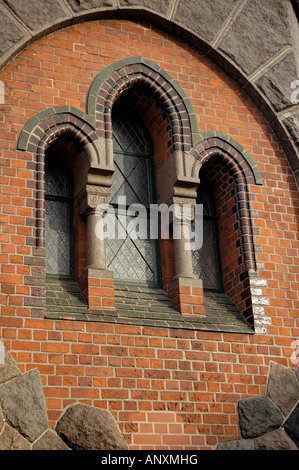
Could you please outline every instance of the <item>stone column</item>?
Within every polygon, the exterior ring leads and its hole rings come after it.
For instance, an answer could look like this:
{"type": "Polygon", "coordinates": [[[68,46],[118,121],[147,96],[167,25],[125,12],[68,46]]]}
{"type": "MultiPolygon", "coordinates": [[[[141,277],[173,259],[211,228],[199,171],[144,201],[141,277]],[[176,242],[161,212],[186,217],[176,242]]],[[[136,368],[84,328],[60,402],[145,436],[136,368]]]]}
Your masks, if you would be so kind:
{"type": "Polygon", "coordinates": [[[98,269],[107,269],[105,259],[105,255],[104,238],[102,230],[101,230],[103,218],[108,205],[108,195],[107,188],[88,185],[86,187],[79,199],[80,207],[80,212],[86,216],[87,220],[87,268],[98,269]]]}
{"type": "MultiPolygon", "coordinates": [[[[170,284],[165,285],[165,291],[179,312],[183,315],[199,315],[204,314],[202,281],[194,276],[192,262],[192,253],[190,249],[186,249],[191,241],[186,237],[191,215],[185,212],[185,218],[179,219],[173,218],[173,230],[178,236],[173,238],[175,266],[175,274],[170,284]]],[[[171,155],[166,161],[157,171],[157,185],[159,189],[159,204],[167,204],[168,208],[172,205],[177,206],[182,208],[186,205],[192,208],[192,215],[196,204],[197,190],[200,181],[198,177],[191,176],[193,165],[194,167],[194,158],[190,155],[178,151],[171,155]]]]}
{"type": "Polygon", "coordinates": [[[104,238],[103,234],[102,225],[104,215],[104,211],[100,211],[97,209],[91,208],[86,211],[87,223],[87,269],[98,269],[103,270],[107,269],[105,258],[105,253],[104,238]]]}
{"type": "Polygon", "coordinates": [[[105,242],[103,234],[103,218],[108,207],[108,201],[109,189],[106,187],[91,185],[87,185],[79,197],[80,209],[81,214],[85,215],[87,220],[87,266],[79,282],[81,290],[90,308],[95,309],[114,309],[114,288],[113,273],[107,269],[105,258],[105,242]]]}
{"type": "Polygon", "coordinates": [[[176,273],[169,287],[169,294],[174,304],[183,316],[204,314],[203,295],[202,280],[197,278],[193,272],[193,267],[191,246],[190,235],[191,223],[194,218],[195,204],[195,199],[181,198],[173,198],[174,204],[173,233],[175,257],[175,269],[176,273]]]}
{"type": "Polygon", "coordinates": [[[192,260],[190,237],[190,227],[193,217],[192,213],[194,209],[190,202],[186,203],[180,201],[180,203],[175,202],[174,205],[173,230],[173,234],[175,253],[175,259],[176,273],[175,278],[194,278],[192,260]]]}

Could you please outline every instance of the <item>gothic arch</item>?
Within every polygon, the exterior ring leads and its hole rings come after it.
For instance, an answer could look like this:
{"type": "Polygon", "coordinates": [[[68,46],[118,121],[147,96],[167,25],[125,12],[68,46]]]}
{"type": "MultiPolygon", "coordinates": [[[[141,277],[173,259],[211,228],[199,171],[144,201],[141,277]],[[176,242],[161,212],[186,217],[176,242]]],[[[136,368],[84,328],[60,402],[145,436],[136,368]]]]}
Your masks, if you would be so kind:
{"type": "Polygon", "coordinates": [[[242,267],[238,277],[238,286],[236,290],[238,296],[245,305],[242,311],[244,316],[251,326],[255,328],[268,319],[261,320],[254,293],[255,286],[267,286],[267,281],[260,278],[260,271],[262,266],[258,258],[258,252],[261,250],[256,242],[256,236],[258,233],[258,228],[253,226],[253,212],[251,203],[254,197],[250,190],[250,185],[262,185],[263,183],[261,175],[256,164],[248,152],[239,144],[234,140],[222,133],[215,131],[209,131],[200,135],[200,141],[189,153],[193,158],[193,166],[191,170],[190,176],[198,178],[199,172],[202,166],[212,158],[217,157],[228,171],[233,180],[233,196],[238,229],[238,245],[240,249],[242,267]]]}
{"type": "Polygon", "coordinates": [[[137,21],[141,18],[160,28],[167,33],[183,37],[201,53],[205,54],[242,87],[264,115],[276,134],[285,152],[298,183],[299,168],[298,163],[298,109],[292,101],[292,90],[290,86],[298,77],[298,64],[296,60],[298,53],[298,9],[295,5],[297,0],[281,2],[270,0],[263,2],[256,0],[245,0],[210,2],[203,0],[188,2],[174,0],[149,2],[145,0],[137,1],[94,0],[90,1],[60,0],[40,0],[24,8],[17,2],[3,1],[0,8],[0,28],[4,32],[0,55],[0,67],[2,68],[17,54],[35,40],[61,28],[91,20],[126,19],[137,21]],[[248,41],[254,29],[254,40],[248,41]]]}
{"type": "Polygon", "coordinates": [[[191,150],[190,154],[195,159],[191,173],[191,177],[198,177],[201,166],[212,157],[216,156],[220,158],[225,166],[229,169],[234,178],[234,183],[236,204],[236,208],[238,215],[239,228],[244,266],[246,271],[257,271],[256,248],[254,238],[254,231],[252,223],[251,206],[249,192],[249,185],[254,184],[262,185],[262,178],[257,166],[252,158],[249,154],[242,146],[232,139],[224,134],[216,131],[211,131],[201,134],[201,141],[191,150]]]}
{"type": "Polygon", "coordinates": [[[152,62],[142,57],[133,57],[115,63],[102,70],[93,81],[88,94],[87,103],[87,112],[92,121],[99,139],[105,139],[106,157],[104,165],[111,166],[113,162],[112,135],[112,122],[111,118],[112,108],[117,99],[131,87],[139,83],[150,89],[152,94],[162,105],[163,110],[166,114],[171,129],[169,146],[171,150],[171,154],[188,152],[195,143],[198,132],[196,117],[189,98],[177,82],[164,70],[152,62]]]}
{"type": "Polygon", "coordinates": [[[97,146],[97,137],[93,128],[80,112],[81,111],[65,106],[47,109],[35,115],[29,120],[20,133],[16,149],[31,152],[35,155],[35,188],[36,208],[36,246],[44,246],[44,183],[45,157],[47,149],[60,137],[66,135],[71,135],[72,139],[77,145],[79,150],[85,157],[84,167],[86,173],[82,179],[88,181],[88,172],[91,167],[96,167],[99,160],[97,146]]]}

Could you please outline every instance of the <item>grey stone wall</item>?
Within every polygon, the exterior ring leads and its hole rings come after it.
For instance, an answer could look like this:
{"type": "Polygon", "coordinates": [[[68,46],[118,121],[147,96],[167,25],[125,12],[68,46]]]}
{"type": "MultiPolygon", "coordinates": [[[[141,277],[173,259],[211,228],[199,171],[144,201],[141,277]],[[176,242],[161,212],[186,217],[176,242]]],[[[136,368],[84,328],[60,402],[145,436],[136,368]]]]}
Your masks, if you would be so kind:
{"type": "Polygon", "coordinates": [[[266,392],[265,396],[261,396],[240,400],[238,404],[238,411],[241,439],[232,441],[223,442],[217,445],[217,450],[299,450],[299,365],[294,372],[277,363],[271,362],[268,376],[266,392]]]}
{"type": "Polygon", "coordinates": [[[299,84],[299,29],[295,9],[298,13],[298,0],[291,0],[212,0],[44,0],[31,0],[27,2],[16,0],[0,0],[0,67],[4,66],[11,58],[28,44],[40,37],[59,28],[87,20],[114,18],[142,19],[152,22],[163,30],[180,36],[188,41],[201,52],[208,56],[228,73],[247,93],[263,113],[277,135],[285,151],[299,186],[299,84]]]}
{"type": "Polygon", "coordinates": [[[38,369],[33,369],[23,374],[19,368],[6,349],[4,364],[0,364],[0,451],[5,450],[127,450],[128,446],[113,417],[109,411],[78,403],[70,406],[66,409],[58,422],[55,431],[49,426],[45,404],[43,389],[38,369]]]}
{"type": "MultiPolygon", "coordinates": [[[[0,450],[128,450],[128,445],[111,413],[105,410],[79,403],[71,405],[65,409],[54,430],[48,425],[43,389],[38,369],[22,373],[7,351],[5,351],[5,363],[0,366],[0,450]]],[[[299,450],[299,365],[295,371],[286,368],[272,361],[270,365],[265,396],[260,396],[239,400],[238,405],[238,410],[241,439],[219,443],[216,450],[299,450]]]]}

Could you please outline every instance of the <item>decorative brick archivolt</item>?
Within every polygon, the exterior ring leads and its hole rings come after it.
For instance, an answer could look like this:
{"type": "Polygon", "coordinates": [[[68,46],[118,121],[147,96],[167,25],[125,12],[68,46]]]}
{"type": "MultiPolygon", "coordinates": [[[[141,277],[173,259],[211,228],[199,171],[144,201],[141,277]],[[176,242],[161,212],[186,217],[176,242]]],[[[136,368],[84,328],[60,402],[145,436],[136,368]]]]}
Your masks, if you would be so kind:
{"type": "Polygon", "coordinates": [[[3,34],[0,50],[0,67],[4,67],[12,58],[30,43],[51,32],[70,25],[92,20],[103,20],[107,18],[149,21],[165,32],[183,38],[218,65],[243,88],[264,115],[276,133],[285,152],[298,184],[299,172],[299,157],[297,144],[299,136],[298,103],[294,102],[292,84],[298,79],[299,73],[296,57],[298,57],[298,8],[295,0],[289,1],[265,0],[236,0],[232,1],[222,0],[215,2],[204,0],[186,2],[182,0],[87,0],[32,0],[26,8],[16,0],[3,0],[0,6],[0,27],[3,34]]]}
{"type": "Polygon", "coordinates": [[[81,213],[86,216],[87,226],[87,265],[85,271],[78,280],[80,288],[90,308],[97,308],[102,305],[101,295],[95,295],[94,289],[98,289],[98,285],[102,278],[112,278],[107,270],[105,262],[103,240],[96,237],[95,229],[98,219],[96,210],[99,203],[107,203],[109,191],[106,187],[107,177],[111,179],[113,168],[107,169],[103,164],[103,160],[100,156],[102,151],[102,143],[98,138],[93,125],[93,119],[79,110],[69,106],[57,106],[43,111],[32,117],[23,128],[18,140],[17,149],[31,152],[35,155],[36,169],[36,176],[35,180],[36,188],[36,234],[35,238],[37,247],[44,247],[45,241],[45,218],[44,197],[45,185],[44,180],[46,151],[58,138],[64,135],[70,135],[77,146],[78,153],[87,160],[80,168],[80,174],[75,175],[77,180],[77,187],[75,196],[80,206],[81,213]]]}
{"type": "Polygon", "coordinates": [[[96,129],[97,134],[100,139],[105,139],[106,153],[106,161],[102,164],[111,165],[113,161],[112,122],[111,116],[113,105],[117,99],[131,87],[137,84],[141,83],[150,90],[152,95],[161,106],[166,114],[171,129],[169,146],[172,153],[189,151],[195,143],[198,132],[196,116],[188,96],[176,81],[169,74],[156,64],[142,57],[132,57],[117,62],[103,69],[94,80],[89,91],[87,101],[87,112],[96,129]]]}
{"type": "Polygon", "coordinates": [[[37,153],[42,149],[49,146],[58,136],[65,132],[69,132],[73,134],[74,138],[84,147],[91,142],[95,142],[97,138],[92,119],[87,115],[81,111],[71,106],[55,106],[44,110],[38,113],[28,120],[21,132],[17,144],[17,149],[30,152],[37,153]]]}
{"type": "MultiPolygon", "coordinates": [[[[127,90],[132,89],[137,85],[142,84],[144,88],[150,90],[151,96],[156,100],[157,104],[162,110],[169,127],[169,136],[168,147],[170,151],[170,158],[174,171],[174,181],[170,182],[168,177],[164,186],[168,186],[170,196],[175,191],[172,184],[180,186],[182,176],[184,180],[185,156],[197,142],[198,136],[198,130],[196,116],[188,96],[175,80],[159,66],[142,57],[131,57],[117,62],[107,67],[97,75],[92,84],[88,94],[87,105],[87,112],[93,121],[99,139],[105,149],[105,158],[102,162],[103,165],[109,167],[113,165],[113,145],[112,122],[112,112],[114,104],[127,90]]],[[[175,281],[168,293],[181,314],[192,314],[195,307],[183,303],[181,292],[183,291],[182,286],[187,287],[196,291],[196,304],[203,302],[201,282],[193,276],[191,253],[180,248],[184,242],[183,238],[176,241],[174,246],[175,256],[175,266],[176,272],[175,281]]],[[[184,187],[180,203],[184,204],[188,192],[184,187]]],[[[197,306],[196,314],[204,313],[203,308],[197,306]]],[[[174,202],[171,197],[163,201],[170,204],[174,202]]],[[[187,186],[191,186],[188,181],[187,186]]]]}
{"type": "Polygon", "coordinates": [[[257,270],[252,219],[250,208],[249,189],[249,185],[254,184],[262,185],[262,177],[255,162],[247,151],[233,139],[217,131],[209,131],[200,135],[200,142],[191,150],[190,154],[194,159],[194,163],[190,177],[198,177],[201,166],[212,157],[218,156],[231,172],[234,177],[235,183],[237,212],[239,224],[240,238],[241,236],[245,270],[257,270]]]}
{"type": "MultiPolygon", "coordinates": [[[[99,242],[94,239],[95,208],[87,204],[91,193],[99,195],[106,200],[113,171],[112,109],[116,100],[128,89],[139,83],[149,88],[166,115],[170,129],[169,139],[170,156],[161,172],[162,178],[171,166],[174,179],[168,183],[168,193],[162,202],[183,204],[196,199],[196,188],[199,182],[198,175],[201,165],[212,156],[219,155],[235,176],[237,210],[244,268],[244,272],[255,274],[249,278],[255,280],[257,269],[253,231],[248,194],[248,184],[262,184],[261,176],[255,162],[244,148],[228,137],[215,131],[199,134],[195,114],[187,95],[172,77],[155,64],[141,57],[134,57],[114,63],[100,72],[92,83],[87,98],[86,113],[69,106],[60,106],[47,109],[32,117],[24,127],[19,137],[17,149],[32,152],[36,155],[36,246],[44,246],[44,166],[46,149],[63,134],[71,134],[88,160],[86,177],[78,195],[81,207],[88,220],[88,232],[89,256],[92,261],[87,267],[92,275],[87,274],[88,279],[110,275],[105,268],[104,246],[95,247],[99,242]],[[100,261],[95,261],[94,253],[101,253],[100,261]],[[92,176],[89,182],[89,170],[92,176]]],[[[176,275],[169,294],[171,298],[185,286],[196,291],[198,306],[198,295],[202,290],[202,284],[193,275],[192,262],[178,246],[175,250],[176,264],[176,275]],[[180,272],[180,265],[185,268],[180,272]]],[[[176,298],[181,313],[192,313],[188,305],[184,306],[181,300],[176,298]]],[[[246,319],[252,318],[252,304],[247,309],[246,319]]],[[[201,306],[200,314],[205,312],[201,306]]],[[[246,289],[251,289],[247,284],[246,289]]]]}
{"type": "Polygon", "coordinates": [[[36,192],[35,196],[36,200],[36,246],[44,246],[44,185],[45,155],[46,151],[54,141],[64,134],[71,134],[74,140],[78,145],[84,151],[89,162],[89,167],[94,167],[98,164],[97,136],[91,124],[79,110],[66,106],[59,106],[44,110],[31,118],[25,125],[20,134],[16,149],[31,152],[35,155],[35,176],[36,192]]]}
{"type": "Polygon", "coordinates": [[[169,144],[173,153],[177,151],[187,152],[197,143],[198,131],[196,116],[188,96],[176,81],[164,70],[152,62],[142,57],[132,57],[117,62],[103,69],[95,78],[88,93],[85,113],[71,106],[59,106],[46,109],[33,116],[21,130],[16,149],[36,152],[42,139],[48,144],[64,131],[64,126],[69,126],[65,131],[71,131],[84,147],[89,143],[97,141],[97,157],[90,155],[91,163],[105,167],[113,166],[112,131],[111,113],[113,105],[117,98],[129,88],[138,83],[142,83],[149,88],[153,96],[160,102],[169,122],[171,128],[169,144]],[[106,152],[100,147],[104,139],[106,152]],[[45,138],[46,132],[50,137],[45,138]]]}
{"type": "MultiPolygon", "coordinates": [[[[198,131],[196,117],[192,106],[186,93],[172,77],[157,65],[142,57],[133,57],[115,63],[103,69],[95,78],[88,93],[85,113],[71,106],[59,106],[46,109],[38,113],[30,119],[22,129],[17,144],[17,149],[34,153],[36,157],[36,198],[38,202],[36,239],[38,247],[43,244],[43,222],[44,214],[41,208],[44,195],[43,178],[44,173],[45,151],[58,137],[65,133],[71,134],[80,147],[87,155],[91,178],[90,182],[103,189],[109,187],[109,181],[114,170],[113,155],[112,121],[111,116],[113,104],[127,89],[139,83],[143,83],[145,87],[149,87],[153,95],[160,104],[167,117],[170,127],[170,140],[169,145],[171,154],[177,163],[177,177],[182,176],[184,156],[198,140],[198,131]],[[96,171],[98,177],[93,177],[96,171]]],[[[87,173],[85,182],[89,183],[89,177],[87,173]]],[[[84,193],[87,188],[81,188],[84,193]]]]}
{"type": "Polygon", "coordinates": [[[195,159],[191,174],[192,177],[197,177],[202,164],[209,159],[215,150],[220,151],[228,157],[231,165],[240,167],[240,171],[243,172],[248,184],[254,184],[261,185],[263,184],[261,174],[254,160],[249,153],[237,141],[223,133],[215,130],[213,131],[208,131],[203,133],[198,136],[198,143],[190,153],[195,159]]]}
{"type": "Polygon", "coordinates": [[[250,185],[262,185],[263,183],[260,172],[255,162],[248,152],[237,142],[233,139],[218,131],[208,131],[199,136],[199,143],[190,151],[190,155],[194,158],[193,167],[189,169],[190,177],[194,178],[198,177],[201,166],[213,157],[218,157],[230,172],[234,179],[235,203],[243,268],[240,277],[240,288],[242,291],[242,298],[247,300],[245,302],[246,307],[243,313],[248,322],[260,333],[265,333],[267,327],[270,323],[270,319],[265,314],[265,308],[269,305],[269,301],[267,297],[263,295],[263,289],[267,287],[267,281],[260,278],[259,273],[261,266],[257,258],[257,254],[260,250],[256,243],[255,238],[258,229],[253,226],[253,212],[251,208],[252,195],[250,191],[250,185]]]}

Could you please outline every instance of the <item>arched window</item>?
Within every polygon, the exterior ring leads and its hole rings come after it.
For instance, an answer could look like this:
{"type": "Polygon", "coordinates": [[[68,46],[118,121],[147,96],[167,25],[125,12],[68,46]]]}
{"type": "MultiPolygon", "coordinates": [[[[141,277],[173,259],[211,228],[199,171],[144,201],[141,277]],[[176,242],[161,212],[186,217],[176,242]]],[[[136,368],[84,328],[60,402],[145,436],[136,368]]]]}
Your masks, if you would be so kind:
{"type": "Polygon", "coordinates": [[[46,215],[45,224],[46,275],[56,277],[69,278],[73,278],[73,232],[72,209],[73,203],[71,179],[65,170],[47,162],[45,174],[45,211],[46,215]]]}
{"type": "Polygon", "coordinates": [[[201,182],[197,191],[197,197],[196,204],[203,204],[203,244],[201,248],[192,252],[192,257],[194,274],[203,281],[203,285],[204,289],[210,289],[218,291],[223,291],[222,273],[220,251],[218,233],[218,220],[216,212],[216,205],[213,193],[201,182]]]}
{"type": "Polygon", "coordinates": [[[150,206],[154,201],[153,163],[151,139],[146,129],[138,118],[125,112],[118,111],[113,113],[113,131],[115,171],[113,175],[109,204],[113,209],[116,231],[105,236],[105,246],[107,267],[114,272],[115,281],[122,282],[155,285],[159,285],[160,279],[157,250],[157,240],[150,240],[150,216],[149,212],[150,206]],[[139,212],[132,208],[133,204],[142,205],[143,210],[139,212]],[[136,215],[138,219],[138,227],[136,223],[136,215]]]}

